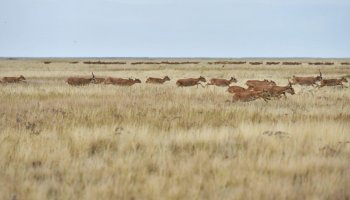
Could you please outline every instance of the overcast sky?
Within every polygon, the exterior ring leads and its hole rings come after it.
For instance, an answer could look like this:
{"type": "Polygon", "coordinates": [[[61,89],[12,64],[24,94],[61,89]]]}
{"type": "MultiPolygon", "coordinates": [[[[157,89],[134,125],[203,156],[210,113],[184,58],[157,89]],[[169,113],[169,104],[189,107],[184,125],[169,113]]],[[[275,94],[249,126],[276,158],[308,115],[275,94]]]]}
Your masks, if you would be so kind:
{"type": "Polygon", "coordinates": [[[350,57],[350,0],[176,0],[0,0],[0,57],[18,56],[23,57],[128,57],[350,57]]]}

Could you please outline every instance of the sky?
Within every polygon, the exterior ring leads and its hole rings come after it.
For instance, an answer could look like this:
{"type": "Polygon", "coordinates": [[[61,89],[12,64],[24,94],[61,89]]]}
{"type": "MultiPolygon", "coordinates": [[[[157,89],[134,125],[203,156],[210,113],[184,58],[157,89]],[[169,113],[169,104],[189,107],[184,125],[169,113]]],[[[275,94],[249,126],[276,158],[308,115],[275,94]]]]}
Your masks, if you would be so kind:
{"type": "Polygon", "coordinates": [[[234,58],[247,57],[350,57],[350,0],[0,0],[0,57],[230,57],[234,58]]]}

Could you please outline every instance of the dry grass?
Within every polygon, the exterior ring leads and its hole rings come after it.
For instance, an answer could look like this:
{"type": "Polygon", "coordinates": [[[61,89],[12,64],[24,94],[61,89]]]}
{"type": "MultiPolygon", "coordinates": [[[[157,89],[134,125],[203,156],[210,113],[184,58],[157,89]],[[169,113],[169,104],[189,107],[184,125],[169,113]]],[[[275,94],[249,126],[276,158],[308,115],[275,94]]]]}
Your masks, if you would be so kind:
{"type": "MultiPolygon", "coordinates": [[[[198,65],[101,65],[69,64],[70,60],[53,60],[51,64],[43,64],[42,60],[0,60],[0,76],[18,76],[22,74],[28,79],[27,83],[0,85],[0,199],[350,199],[350,175],[350,89],[337,87],[317,89],[295,86],[297,94],[286,99],[245,103],[230,103],[231,95],[225,92],[226,88],[211,87],[207,88],[177,88],[175,84],[177,78],[202,76],[209,77],[236,77],[240,86],[248,79],[272,79],[282,85],[287,84],[287,78],[294,74],[317,74],[318,66],[261,66],[239,65],[207,65],[204,61],[198,65]],[[93,85],[72,88],[63,82],[67,77],[73,75],[89,76],[92,70],[98,76],[138,77],[143,83],[128,87],[93,85]],[[147,77],[169,75],[172,80],[161,86],[144,84],[147,77]]],[[[350,67],[337,64],[333,66],[322,66],[322,73],[328,77],[338,77],[350,74],[350,67]]]]}

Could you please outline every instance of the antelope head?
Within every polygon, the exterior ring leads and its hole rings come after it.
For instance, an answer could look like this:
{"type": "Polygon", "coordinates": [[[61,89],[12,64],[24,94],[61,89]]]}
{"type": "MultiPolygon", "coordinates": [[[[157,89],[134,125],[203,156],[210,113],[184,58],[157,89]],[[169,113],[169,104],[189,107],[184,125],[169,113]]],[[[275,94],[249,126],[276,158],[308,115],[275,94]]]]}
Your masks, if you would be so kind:
{"type": "Polygon", "coordinates": [[[19,80],[26,80],[24,76],[22,75],[20,75],[19,80]]]}
{"type": "Polygon", "coordinates": [[[319,74],[320,72],[319,76],[316,77],[317,82],[318,81],[321,81],[322,79],[322,74],[319,68],[319,74]]]}
{"type": "Polygon", "coordinates": [[[134,82],[137,83],[141,83],[141,80],[139,79],[135,79],[134,82]]]}
{"type": "Polygon", "coordinates": [[[170,78],[167,76],[166,75],[163,79],[166,81],[170,81],[170,78]]]}
{"type": "Polygon", "coordinates": [[[295,91],[293,87],[292,88],[292,84],[288,78],[288,89],[285,91],[288,92],[293,95],[295,94],[295,91]]]}
{"type": "Polygon", "coordinates": [[[90,79],[91,84],[92,83],[96,83],[96,79],[94,73],[92,71],[92,77],[90,79]]]}
{"type": "Polygon", "coordinates": [[[206,82],[206,79],[204,77],[200,76],[199,79],[199,81],[206,82]]]}
{"type": "Polygon", "coordinates": [[[232,82],[237,83],[237,79],[233,77],[231,77],[230,82],[232,82]]]}

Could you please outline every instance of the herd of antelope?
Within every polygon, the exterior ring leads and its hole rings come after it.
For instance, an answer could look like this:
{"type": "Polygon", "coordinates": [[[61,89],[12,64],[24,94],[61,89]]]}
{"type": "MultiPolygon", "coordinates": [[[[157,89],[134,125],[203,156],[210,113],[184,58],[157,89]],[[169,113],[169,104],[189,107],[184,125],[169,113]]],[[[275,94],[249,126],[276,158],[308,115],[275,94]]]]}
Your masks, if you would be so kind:
{"type": "MultiPolygon", "coordinates": [[[[246,102],[258,99],[262,99],[266,101],[272,98],[281,98],[283,95],[286,99],[286,92],[292,95],[296,94],[293,88],[293,85],[311,86],[320,88],[326,86],[338,86],[345,87],[342,82],[348,82],[346,78],[344,77],[337,79],[323,79],[321,71],[319,71],[319,75],[314,77],[300,77],[293,75],[290,82],[288,79],[288,85],[284,86],[277,86],[275,82],[271,80],[250,80],[246,81],[247,89],[239,86],[229,86],[233,83],[237,83],[237,78],[232,77],[228,80],[224,79],[214,78],[210,79],[206,85],[201,84],[207,82],[205,78],[201,76],[198,78],[192,78],[180,79],[176,81],[176,86],[181,87],[197,86],[207,87],[211,85],[223,87],[228,87],[227,92],[234,94],[232,101],[234,102],[241,101],[246,102]]],[[[91,78],[75,77],[69,77],[66,81],[69,85],[76,86],[80,86],[90,84],[109,84],[123,86],[131,86],[137,83],[141,83],[140,79],[129,79],[109,77],[105,78],[96,78],[93,72],[91,78]]],[[[26,81],[25,77],[21,75],[18,77],[3,77],[0,81],[0,83],[17,83],[26,81]]],[[[167,76],[160,78],[149,77],[145,82],[149,84],[162,84],[171,79],[167,76]]]]}

